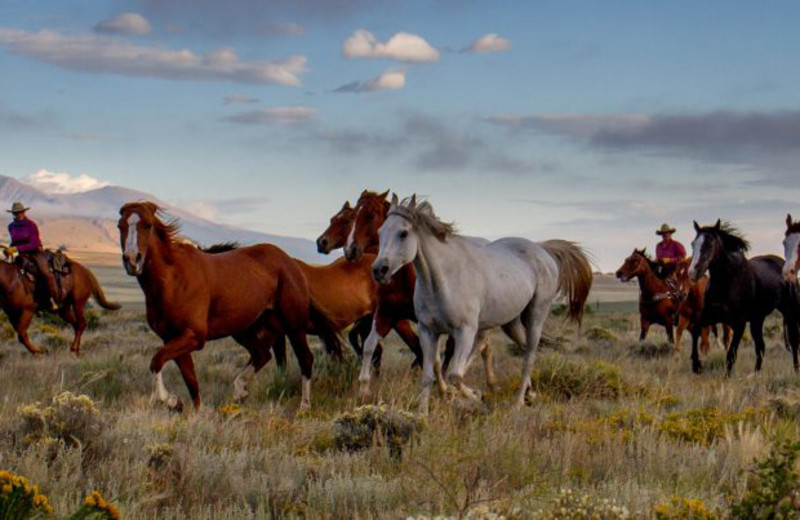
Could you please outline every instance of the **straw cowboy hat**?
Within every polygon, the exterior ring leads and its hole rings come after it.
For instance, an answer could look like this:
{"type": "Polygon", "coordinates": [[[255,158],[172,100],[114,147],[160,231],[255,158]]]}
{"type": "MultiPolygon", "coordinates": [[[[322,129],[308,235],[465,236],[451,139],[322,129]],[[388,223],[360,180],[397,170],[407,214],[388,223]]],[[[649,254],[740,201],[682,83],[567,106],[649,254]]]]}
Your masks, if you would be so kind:
{"type": "Polygon", "coordinates": [[[659,229],[656,232],[657,235],[662,235],[670,233],[675,233],[676,229],[672,227],[668,224],[667,223],[663,223],[659,229]]]}
{"type": "Polygon", "coordinates": [[[29,207],[25,207],[25,205],[21,202],[17,201],[12,204],[12,206],[11,210],[7,210],[7,212],[14,214],[24,212],[30,209],[29,207]]]}

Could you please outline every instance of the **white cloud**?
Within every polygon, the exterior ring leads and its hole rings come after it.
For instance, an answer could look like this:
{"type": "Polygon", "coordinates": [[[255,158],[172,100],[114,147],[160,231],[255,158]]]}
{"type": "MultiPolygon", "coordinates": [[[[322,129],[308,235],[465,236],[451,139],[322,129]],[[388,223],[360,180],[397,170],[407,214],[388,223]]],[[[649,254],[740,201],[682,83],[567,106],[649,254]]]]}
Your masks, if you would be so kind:
{"type": "Polygon", "coordinates": [[[480,37],[473,41],[467,50],[473,53],[480,53],[501,52],[510,50],[512,45],[510,40],[493,33],[491,33],[480,37]]]}
{"type": "Polygon", "coordinates": [[[364,29],[359,29],[346,39],[342,46],[342,54],[348,58],[384,58],[407,62],[433,62],[439,60],[439,52],[420,36],[404,32],[397,33],[384,43],[378,41],[372,33],[364,29]]]}
{"type": "Polygon", "coordinates": [[[151,25],[148,20],[139,14],[135,13],[123,13],[111,19],[99,22],[93,29],[97,32],[111,34],[142,35],[150,33],[152,29],[151,25]]]}
{"type": "Polygon", "coordinates": [[[218,81],[295,86],[302,86],[300,75],[306,71],[306,56],[296,55],[277,61],[244,62],[239,60],[234,50],[230,48],[217,49],[205,54],[198,54],[188,49],[174,50],[161,47],[135,44],[110,37],[91,34],[64,36],[54,31],[46,30],[31,32],[0,27],[0,45],[13,53],[75,71],[183,80],[218,81]]]}
{"type": "Polygon", "coordinates": [[[23,179],[23,181],[44,192],[52,194],[64,194],[79,193],[101,188],[110,185],[110,183],[96,179],[86,174],[81,174],[73,176],[64,172],[51,172],[45,169],[40,169],[23,179]]]}
{"type": "Polygon", "coordinates": [[[304,106],[292,106],[288,107],[276,107],[242,112],[222,118],[223,121],[245,124],[255,125],[274,124],[298,124],[311,122],[315,119],[317,112],[316,108],[304,106]]]}
{"type": "Polygon", "coordinates": [[[355,81],[341,86],[334,90],[334,92],[343,93],[352,93],[371,92],[383,90],[396,90],[404,88],[406,79],[406,69],[390,68],[378,76],[365,82],[355,81]]]}

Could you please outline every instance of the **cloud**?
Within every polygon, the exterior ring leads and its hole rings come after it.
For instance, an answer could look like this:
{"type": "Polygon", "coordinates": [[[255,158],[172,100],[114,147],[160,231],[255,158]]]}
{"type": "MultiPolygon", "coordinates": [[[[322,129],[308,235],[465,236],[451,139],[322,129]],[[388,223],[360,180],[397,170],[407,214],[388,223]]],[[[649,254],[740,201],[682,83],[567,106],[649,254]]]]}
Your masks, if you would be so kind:
{"type": "Polygon", "coordinates": [[[477,53],[481,53],[502,52],[510,50],[512,45],[511,40],[500,36],[494,33],[490,33],[480,37],[473,41],[465,50],[466,52],[477,53]]]}
{"type": "Polygon", "coordinates": [[[111,19],[99,22],[94,28],[95,32],[109,34],[142,35],[152,32],[152,27],[148,20],[139,14],[135,13],[123,13],[111,19]]]}
{"type": "Polygon", "coordinates": [[[371,92],[383,90],[396,90],[404,88],[406,81],[406,69],[388,69],[377,77],[364,82],[356,81],[338,87],[332,92],[343,93],[356,93],[371,92]]]}
{"type": "Polygon", "coordinates": [[[16,130],[50,127],[56,125],[56,117],[51,111],[47,111],[31,114],[22,113],[6,108],[0,101],[0,127],[4,127],[16,130]]]}
{"type": "Polygon", "coordinates": [[[266,22],[261,25],[258,31],[260,34],[267,35],[289,36],[298,37],[302,36],[306,34],[306,29],[299,24],[292,22],[283,23],[275,22],[266,22]]]}
{"type": "Polygon", "coordinates": [[[559,115],[536,115],[528,116],[498,115],[490,117],[489,121],[494,124],[505,127],[536,131],[547,134],[554,134],[587,139],[591,139],[602,131],[618,131],[639,127],[649,121],[646,116],[625,114],[619,115],[596,115],[574,114],[563,114],[559,115]]]}
{"type": "Polygon", "coordinates": [[[46,193],[55,194],[66,194],[79,193],[101,188],[110,185],[110,183],[96,179],[86,174],[81,174],[73,176],[64,172],[51,172],[45,169],[41,169],[24,178],[23,181],[46,193]]]}
{"type": "Polygon", "coordinates": [[[433,62],[439,60],[439,52],[420,36],[404,32],[395,33],[386,43],[378,42],[372,33],[364,29],[358,29],[343,42],[342,53],[346,58],[383,58],[406,62],[433,62]]]}
{"type": "Polygon", "coordinates": [[[0,45],[10,52],[70,70],[91,73],[100,73],[179,80],[218,81],[271,85],[302,86],[300,75],[306,72],[306,56],[296,55],[277,61],[242,62],[232,48],[220,48],[200,55],[187,49],[173,50],[161,47],[134,44],[110,37],[91,34],[67,36],[48,30],[33,32],[0,27],[0,45]]]}
{"type": "Polygon", "coordinates": [[[223,104],[227,105],[234,104],[251,104],[259,102],[259,99],[251,97],[241,94],[234,93],[225,96],[223,100],[223,104]]]}
{"type": "Polygon", "coordinates": [[[300,106],[291,106],[289,107],[276,107],[250,111],[241,112],[234,115],[224,117],[220,120],[239,124],[256,125],[283,124],[300,124],[313,122],[318,111],[314,107],[300,106]]]}

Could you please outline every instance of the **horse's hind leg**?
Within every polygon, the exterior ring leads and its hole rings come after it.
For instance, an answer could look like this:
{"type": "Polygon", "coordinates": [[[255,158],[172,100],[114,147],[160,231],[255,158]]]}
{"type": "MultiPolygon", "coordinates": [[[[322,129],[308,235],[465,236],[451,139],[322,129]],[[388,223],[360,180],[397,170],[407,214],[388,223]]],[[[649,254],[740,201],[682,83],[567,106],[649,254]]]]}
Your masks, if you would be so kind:
{"type": "Polygon", "coordinates": [[[523,313],[522,318],[525,323],[526,335],[526,350],[524,355],[521,384],[515,404],[516,409],[524,406],[527,393],[531,385],[531,377],[535,362],[535,358],[545,321],[550,310],[552,299],[548,299],[544,300],[534,299],[529,306],[523,313]]]}
{"type": "Polygon", "coordinates": [[[648,334],[648,331],[650,326],[650,322],[646,318],[642,316],[640,319],[640,324],[641,328],[639,340],[640,342],[645,340],[648,334]]]}
{"type": "MultiPolygon", "coordinates": [[[[267,364],[271,357],[269,351],[270,345],[274,345],[275,334],[271,333],[269,329],[263,326],[257,328],[251,329],[241,334],[234,336],[234,340],[246,348],[251,356],[250,360],[243,370],[234,380],[234,400],[239,401],[243,401],[249,394],[246,388],[247,380],[251,377],[267,364]]],[[[284,364],[285,362],[285,349],[284,351],[284,364]]]]}
{"type": "Polygon", "coordinates": [[[74,332],[74,339],[69,350],[77,356],[80,354],[80,349],[81,339],[87,325],[84,313],[84,306],[75,302],[71,306],[67,304],[62,307],[63,311],[62,316],[67,322],[72,324],[74,332]]]}
{"type": "Polygon", "coordinates": [[[285,371],[287,361],[286,352],[286,339],[285,335],[281,334],[277,334],[272,344],[272,349],[278,368],[285,371]]]}
{"type": "Polygon", "coordinates": [[[711,327],[702,327],[700,334],[700,349],[703,355],[708,355],[710,351],[710,335],[711,327]]]}
{"type": "Polygon", "coordinates": [[[733,334],[729,349],[728,350],[726,358],[726,377],[730,377],[734,365],[736,361],[739,346],[745,330],[746,323],[738,323],[733,330],[733,334]]]}
{"type": "Polygon", "coordinates": [[[750,322],[750,330],[754,343],[756,356],[755,371],[760,371],[762,367],[763,358],[765,351],[765,342],[763,336],[763,328],[764,318],[756,318],[750,322]]]}
{"type": "Polygon", "coordinates": [[[484,335],[474,327],[465,327],[454,332],[451,336],[455,341],[453,360],[448,370],[447,375],[448,380],[461,394],[470,399],[476,400],[480,400],[480,394],[463,383],[463,379],[468,368],[469,363],[474,351],[480,348],[484,341],[484,335]]]}
{"type": "Polygon", "coordinates": [[[194,405],[196,410],[199,410],[200,406],[200,397],[199,386],[193,361],[190,353],[185,353],[176,358],[175,359],[194,405]]]}
{"type": "Polygon", "coordinates": [[[674,346],[675,353],[680,352],[681,348],[681,341],[684,330],[688,329],[689,323],[689,318],[683,315],[680,315],[676,331],[674,346]]]}
{"type": "Polygon", "coordinates": [[[302,330],[296,330],[292,331],[287,331],[288,338],[299,364],[302,378],[301,387],[301,403],[298,411],[303,412],[309,409],[311,405],[311,385],[314,357],[308,345],[306,332],[302,330]]]}

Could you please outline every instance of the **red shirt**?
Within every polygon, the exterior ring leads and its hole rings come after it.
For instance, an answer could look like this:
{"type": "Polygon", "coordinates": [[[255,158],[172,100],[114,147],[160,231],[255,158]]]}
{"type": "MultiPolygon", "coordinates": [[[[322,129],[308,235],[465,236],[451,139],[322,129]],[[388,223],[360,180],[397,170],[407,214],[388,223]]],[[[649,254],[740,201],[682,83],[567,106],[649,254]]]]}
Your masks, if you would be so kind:
{"type": "Polygon", "coordinates": [[[658,260],[668,259],[675,260],[681,260],[687,257],[686,252],[682,244],[674,240],[670,240],[668,243],[663,241],[657,244],[656,251],[656,256],[658,260]]]}

